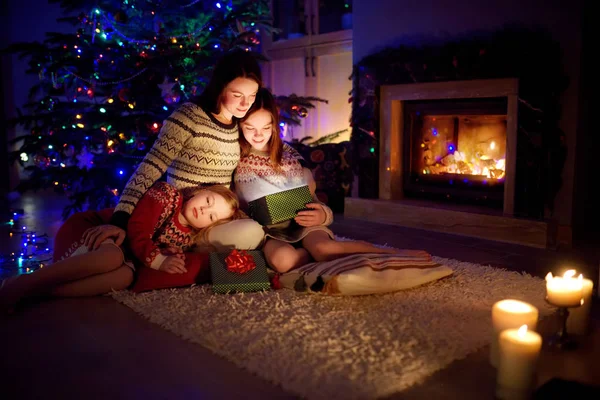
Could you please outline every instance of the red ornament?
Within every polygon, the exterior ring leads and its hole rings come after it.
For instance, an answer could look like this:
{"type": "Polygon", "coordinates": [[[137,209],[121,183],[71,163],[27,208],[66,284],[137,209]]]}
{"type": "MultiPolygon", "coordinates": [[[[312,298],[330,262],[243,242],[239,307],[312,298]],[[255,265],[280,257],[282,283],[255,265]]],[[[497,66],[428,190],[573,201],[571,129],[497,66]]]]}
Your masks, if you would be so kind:
{"type": "Polygon", "coordinates": [[[129,101],[131,97],[131,92],[129,88],[121,88],[118,93],[118,98],[123,102],[129,101]]]}
{"type": "Polygon", "coordinates": [[[256,268],[256,265],[253,258],[247,251],[243,250],[239,251],[235,248],[225,259],[228,271],[240,274],[246,273],[256,268]]]}

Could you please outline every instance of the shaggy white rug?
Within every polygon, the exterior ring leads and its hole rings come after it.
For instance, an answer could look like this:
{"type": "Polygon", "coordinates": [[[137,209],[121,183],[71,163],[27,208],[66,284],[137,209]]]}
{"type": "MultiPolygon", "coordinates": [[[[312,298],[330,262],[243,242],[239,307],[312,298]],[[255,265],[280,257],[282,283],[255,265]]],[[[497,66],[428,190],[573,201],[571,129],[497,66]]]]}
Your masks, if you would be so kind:
{"type": "Polygon", "coordinates": [[[494,302],[507,298],[521,299],[539,307],[541,317],[553,311],[544,301],[545,285],[543,280],[522,274],[475,264],[435,257],[436,262],[453,268],[454,275],[418,288],[382,295],[350,297],[334,297],[283,290],[252,294],[214,295],[208,285],[135,294],[127,291],[114,293],[113,297],[155,323],[186,339],[199,344],[291,392],[310,399],[353,399],[374,398],[392,394],[422,381],[436,371],[488,344],[491,336],[491,308],[494,302]]]}

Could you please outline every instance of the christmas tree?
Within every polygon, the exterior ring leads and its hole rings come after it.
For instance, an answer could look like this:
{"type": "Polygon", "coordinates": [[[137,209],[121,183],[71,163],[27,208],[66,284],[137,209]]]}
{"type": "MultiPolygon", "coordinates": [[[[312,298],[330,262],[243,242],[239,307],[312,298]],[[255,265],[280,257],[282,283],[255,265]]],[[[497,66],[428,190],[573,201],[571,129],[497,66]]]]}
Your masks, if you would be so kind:
{"type": "Polygon", "coordinates": [[[114,206],[123,187],[156,138],[163,120],[181,104],[202,91],[218,58],[225,52],[238,48],[258,53],[261,32],[271,33],[271,26],[268,0],[228,0],[224,1],[180,0],[50,0],[50,3],[59,3],[66,16],[60,21],[73,24],[72,34],[48,33],[44,43],[16,43],[7,50],[28,59],[28,72],[39,75],[39,81],[30,91],[30,101],[13,122],[26,128],[27,133],[13,140],[20,147],[11,154],[11,160],[19,162],[30,172],[30,178],[18,187],[19,191],[52,187],[68,196],[72,203],[64,211],[64,217],[83,209],[85,204],[94,209],[114,206]]]}

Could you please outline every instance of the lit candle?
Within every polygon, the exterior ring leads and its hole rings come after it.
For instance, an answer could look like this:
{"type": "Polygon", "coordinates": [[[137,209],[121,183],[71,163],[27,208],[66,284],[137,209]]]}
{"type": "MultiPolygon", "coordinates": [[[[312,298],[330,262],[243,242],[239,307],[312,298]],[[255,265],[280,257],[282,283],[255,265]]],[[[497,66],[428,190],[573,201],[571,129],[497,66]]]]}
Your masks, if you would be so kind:
{"type": "Polygon", "coordinates": [[[582,279],[582,301],[580,307],[572,308],[569,309],[569,315],[567,321],[567,332],[572,334],[583,335],[588,332],[590,313],[592,300],[593,282],[589,279],[582,279]]]}
{"type": "Polygon", "coordinates": [[[537,327],[539,312],[537,308],[528,303],[517,300],[507,299],[495,303],[492,309],[493,336],[490,351],[490,362],[496,368],[498,364],[498,340],[500,333],[504,330],[518,328],[523,325],[527,325],[531,330],[535,330],[537,327]]]}
{"type": "Polygon", "coordinates": [[[582,297],[583,278],[581,274],[578,278],[573,278],[575,274],[575,270],[569,270],[564,273],[563,277],[554,277],[550,271],[547,275],[546,280],[547,298],[548,302],[557,307],[573,307],[580,304],[582,297]]]}
{"type": "Polygon", "coordinates": [[[505,400],[524,399],[529,399],[533,388],[537,364],[542,344],[542,338],[538,333],[527,330],[527,325],[523,325],[518,329],[509,329],[501,332],[499,340],[500,347],[496,386],[496,398],[505,400]]]}

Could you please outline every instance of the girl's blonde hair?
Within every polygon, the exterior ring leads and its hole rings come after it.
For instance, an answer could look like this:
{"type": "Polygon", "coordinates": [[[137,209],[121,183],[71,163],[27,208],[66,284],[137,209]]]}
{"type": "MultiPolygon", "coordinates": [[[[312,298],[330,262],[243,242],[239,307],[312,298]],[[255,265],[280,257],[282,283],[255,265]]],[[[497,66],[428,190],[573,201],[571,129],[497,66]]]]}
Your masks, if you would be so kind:
{"type": "Polygon", "coordinates": [[[193,239],[196,246],[205,247],[212,247],[208,240],[208,235],[211,229],[219,225],[236,220],[249,218],[241,209],[237,195],[231,190],[224,186],[220,185],[213,185],[209,186],[204,186],[190,187],[182,189],[183,201],[185,203],[201,191],[208,191],[222,196],[226,202],[232,209],[232,214],[229,218],[217,220],[208,226],[199,230],[194,234],[193,239]]]}
{"type": "Polygon", "coordinates": [[[249,155],[252,147],[249,142],[245,139],[242,128],[242,124],[254,113],[262,109],[270,113],[272,118],[272,133],[268,143],[269,147],[269,155],[271,162],[276,170],[280,169],[283,152],[283,144],[279,132],[279,113],[274,96],[265,87],[258,90],[255,100],[253,104],[244,117],[240,119],[239,128],[239,138],[241,158],[249,155]]]}

